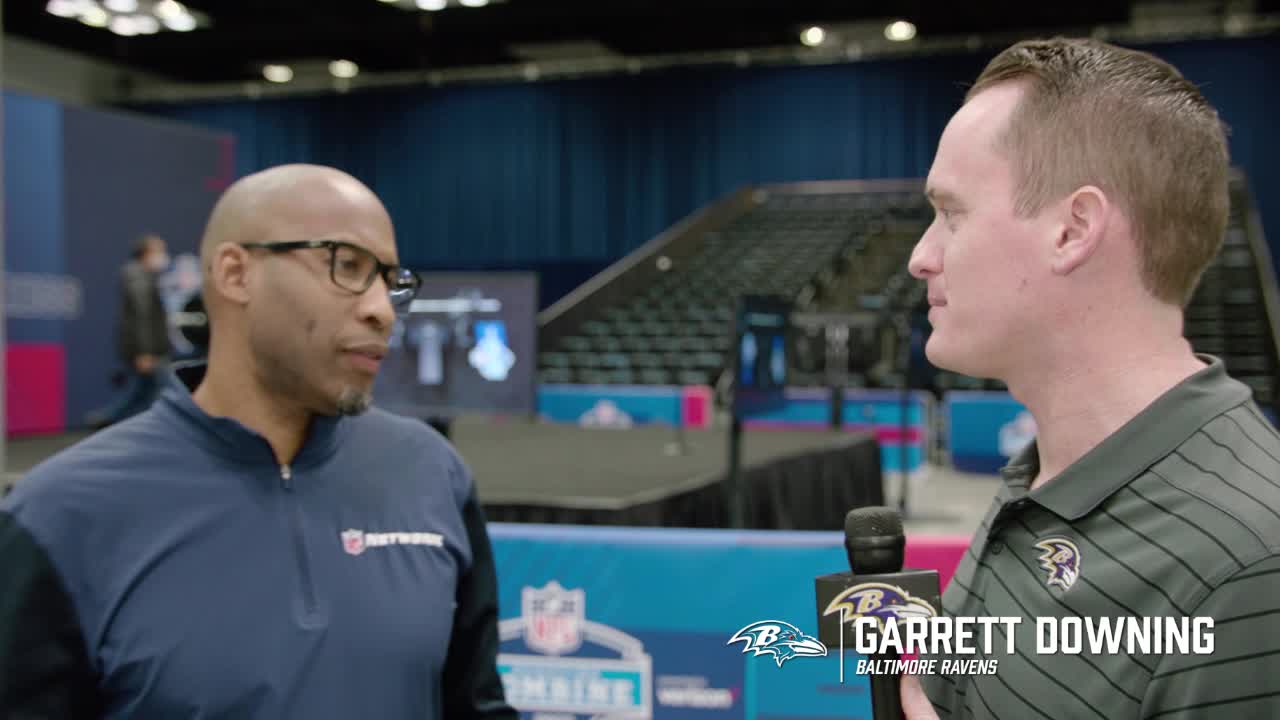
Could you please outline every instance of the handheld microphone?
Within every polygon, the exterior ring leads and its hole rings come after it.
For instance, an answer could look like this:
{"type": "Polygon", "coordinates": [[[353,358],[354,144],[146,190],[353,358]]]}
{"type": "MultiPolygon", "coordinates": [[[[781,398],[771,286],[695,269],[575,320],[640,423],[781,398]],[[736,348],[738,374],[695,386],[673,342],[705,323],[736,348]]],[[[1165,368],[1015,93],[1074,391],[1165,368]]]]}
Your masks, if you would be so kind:
{"type": "MultiPolygon", "coordinates": [[[[902,608],[920,608],[922,602],[936,615],[941,613],[940,585],[937,570],[903,569],[905,541],[901,516],[895,509],[874,506],[855,509],[847,514],[845,524],[845,545],[851,571],[821,576],[815,579],[818,617],[819,638],[828,648],[855,645],[853,622],[862,617],[874,617],[882,623],[898,621],[902,608]]],[[[901,720],[900,674],[874,672],[869,675],[872,720],[901,720]]],[[[868,656],[872,661],[894,661],[899,659],[895,651],[868,656]]]]}

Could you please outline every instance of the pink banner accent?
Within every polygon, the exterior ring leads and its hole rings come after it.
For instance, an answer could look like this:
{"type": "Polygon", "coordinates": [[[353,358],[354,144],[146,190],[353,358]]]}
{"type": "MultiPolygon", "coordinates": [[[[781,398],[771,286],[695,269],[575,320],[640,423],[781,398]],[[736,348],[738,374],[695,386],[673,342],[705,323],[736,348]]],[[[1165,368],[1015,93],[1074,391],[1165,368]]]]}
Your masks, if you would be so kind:
{"type": "Polygon", "coordinates": [[[845,431],[856,432],[875,433],[880,444],[897,444],[902,443],[904,436],[909,444],[917,444],[921,442],[922,436],[922,427],[908,425],[905,431],[899,426],[880,426],[863,423],[846,423],[842,426],[845,431]]]}
{"type": "Polygon", "coordinates": [[[970,537],[957,535],[953,536],[908,535],[905,551],[904,567],[934,569],[938,570],[941,587],[944,591],[969,546],[970,537]]]}
{"type": "Polygon", "coordinates": [[[64,432],[66,424],[65,354],[62,345],[54,343],[14,343],[7,346],[5,353],[5,426],[7,435],[18,435],[64,432]]]}
{"type": "Polygon", "coordinates": [[[705,386],[686,386],[682,388],[681,403],[682,422],[685,427],[692,428],[707,428],[711,426],[712,404],[713,395],[712,388],[705,386]]]}

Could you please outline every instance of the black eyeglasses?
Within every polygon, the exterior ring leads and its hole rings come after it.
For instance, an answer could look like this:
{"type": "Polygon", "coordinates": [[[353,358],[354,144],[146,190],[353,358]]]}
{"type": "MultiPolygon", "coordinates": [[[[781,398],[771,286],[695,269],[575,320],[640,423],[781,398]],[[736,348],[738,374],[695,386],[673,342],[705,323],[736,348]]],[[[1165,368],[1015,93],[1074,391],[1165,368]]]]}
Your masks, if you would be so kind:
{"type": "Polygon", "coordinates": [[[368,290],[378,276],[382,277],[388,289],[391,304],[398,309],[407,305],[415,298],[421,285],[421,279],[415,272],[403,267],[384,264],[371,251],[348,242],[333,240],[306,240],[300,241],[269,243],[239,243],[244,248],[261,249],[276,253],[288,252],[300,249],[328,249],[330,256],[330,276],[333,283],[343,289],[358,295],[368,290]]]}

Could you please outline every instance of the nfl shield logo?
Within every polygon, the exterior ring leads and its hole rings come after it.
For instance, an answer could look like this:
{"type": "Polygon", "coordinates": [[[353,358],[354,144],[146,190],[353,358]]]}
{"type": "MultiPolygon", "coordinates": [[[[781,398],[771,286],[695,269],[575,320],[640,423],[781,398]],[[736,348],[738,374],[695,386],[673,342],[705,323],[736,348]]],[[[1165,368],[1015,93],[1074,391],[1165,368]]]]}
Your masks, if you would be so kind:
{"type": "Polygon", "coordinates": [[[365,550],[364,537],[364,532],[360,530],[350,529],[341,533],[342,542],[344,549],[348,554],[355,555],[361,554],[365,550]]]}
{"type": "Polygon", "coordinates": [[[522,614],[525,624],[525,641],[530,650],[551,655],[562,655],[576,650],[582,645],[582,627],[585,616],[585,592],[581,589],[570,591],[564,589],[554,580],[541,589],[527,587],[522,590],[522,614]]]}

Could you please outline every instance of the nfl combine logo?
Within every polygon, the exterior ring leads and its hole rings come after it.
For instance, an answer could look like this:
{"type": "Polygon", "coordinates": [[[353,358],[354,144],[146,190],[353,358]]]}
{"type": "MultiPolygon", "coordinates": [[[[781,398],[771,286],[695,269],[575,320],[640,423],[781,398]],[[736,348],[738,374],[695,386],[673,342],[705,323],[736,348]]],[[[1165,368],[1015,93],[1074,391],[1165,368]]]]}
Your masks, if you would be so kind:
{"type": "Polygon", "coordinates": [[[582,630],[585,617],[585,592],[581,589],[569,591],[553,581],[540,590],[528,586],[522,590],[522,616],[525,623],[525,643],[531,650],[550,655],[562,655],[576,651],[582,645],[582,630]]]}
{"type": "Polygon", "coordinates": [[[341,538],[344,549],[349,555],[359,555],[365,550],[364,532],[360,530],[350,529],[341,533],[341,538]]]}

